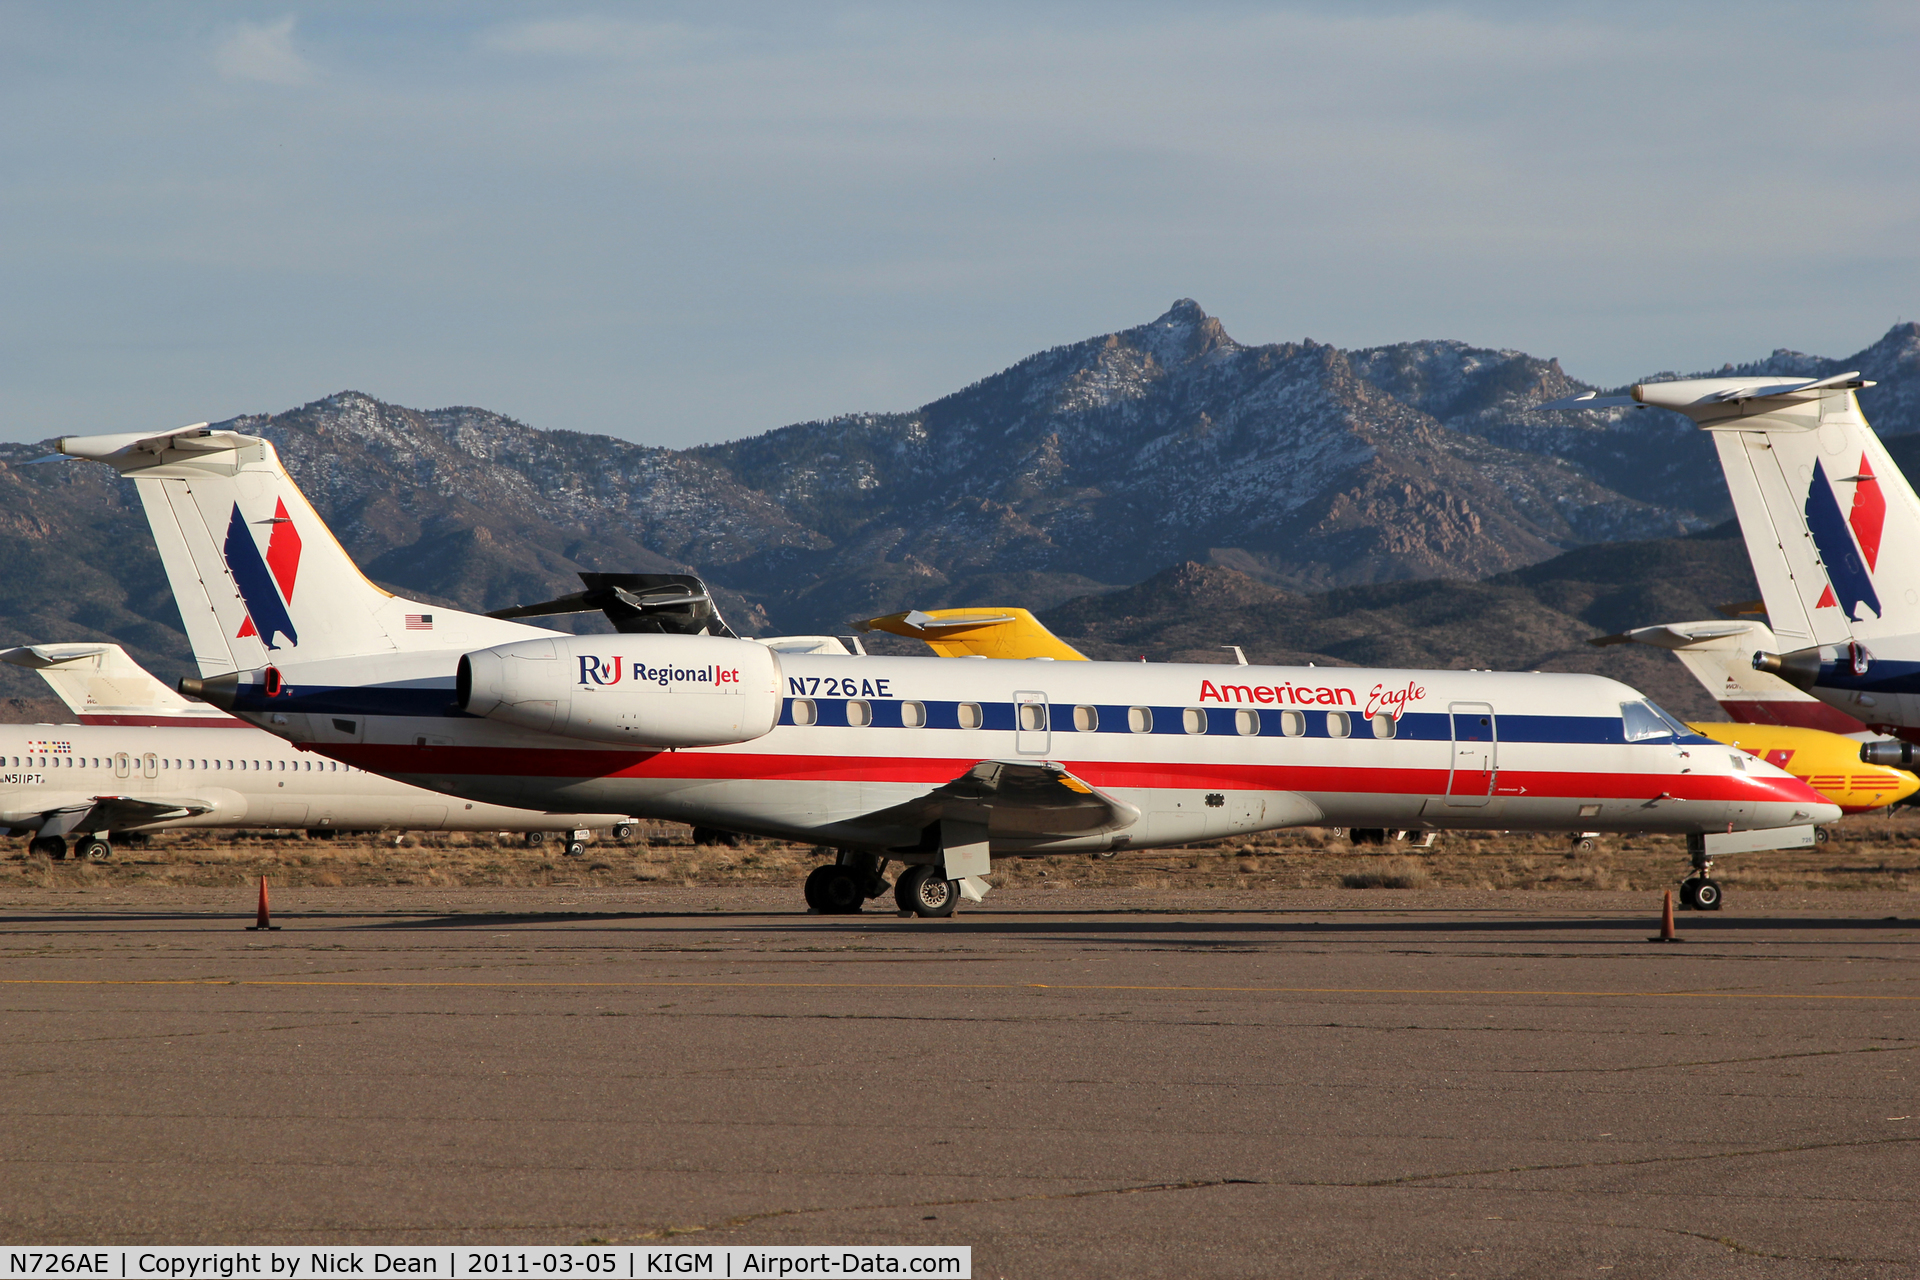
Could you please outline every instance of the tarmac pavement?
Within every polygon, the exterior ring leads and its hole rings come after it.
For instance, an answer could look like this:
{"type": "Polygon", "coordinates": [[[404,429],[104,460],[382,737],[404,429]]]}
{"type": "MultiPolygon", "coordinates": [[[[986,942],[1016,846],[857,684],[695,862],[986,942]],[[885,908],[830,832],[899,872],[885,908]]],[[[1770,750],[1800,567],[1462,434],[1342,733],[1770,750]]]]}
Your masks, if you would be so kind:
{"type": "Polygon", "coordinates": [[[0,1234],[7,1243],[564,1243],[658,1239],[707,1244],[968,1243],[977,1276],[1911,1276],[1920,1273],[1920,906],[1910,894],[1745,894],[1716,915],[1681,915],[1681,944],[1656,944],[1657,899],[1608,893],[1002,893],[951,921],[804,915],[784,891],[334,889],[278,895],[280,932],[245,932],[252,901],[240,892],[125,889],[107,893],[17,891],[0,904],[0,1028],[4,1033],[0,1234]]]}

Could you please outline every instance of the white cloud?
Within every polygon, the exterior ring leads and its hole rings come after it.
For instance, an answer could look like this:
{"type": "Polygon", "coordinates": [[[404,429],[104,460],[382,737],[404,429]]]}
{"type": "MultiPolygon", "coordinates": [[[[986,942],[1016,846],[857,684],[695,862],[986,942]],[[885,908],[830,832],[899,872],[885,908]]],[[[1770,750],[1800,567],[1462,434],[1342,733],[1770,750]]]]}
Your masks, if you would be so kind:
{"type": "Polygon", "coordinates": [[[290,15],[268,24],[242,23],[230,31],[214,52],[216,69],[226,78],[284,85],[309,84],[314,78],[313,68],[293,47],[294,16],[290,15]]]}

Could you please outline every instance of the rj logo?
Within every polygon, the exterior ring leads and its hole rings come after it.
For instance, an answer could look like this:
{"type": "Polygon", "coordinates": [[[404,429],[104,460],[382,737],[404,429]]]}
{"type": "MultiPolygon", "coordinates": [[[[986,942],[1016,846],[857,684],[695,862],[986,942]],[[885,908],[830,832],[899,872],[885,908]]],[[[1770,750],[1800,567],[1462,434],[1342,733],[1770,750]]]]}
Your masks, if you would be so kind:
{"type": "Polygon", "coordinates": [[[601,658],[594,656],[582,655],[578,657],[580,669],[579,683],[583,685],[590,683],[601,685],[617,684],[621,678],[621,658],[617,656],[607,660],[608,665],[604,665],[601,658]]]}

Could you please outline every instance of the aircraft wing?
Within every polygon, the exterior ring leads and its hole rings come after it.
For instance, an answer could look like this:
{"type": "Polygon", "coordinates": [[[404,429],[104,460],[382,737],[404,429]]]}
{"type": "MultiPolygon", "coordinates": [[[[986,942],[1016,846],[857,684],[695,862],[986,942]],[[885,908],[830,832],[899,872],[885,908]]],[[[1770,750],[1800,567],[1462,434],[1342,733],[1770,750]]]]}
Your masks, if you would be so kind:
{"type": "Polygon", "coordinates": [[[195,816],[207,812],[215,807],[212,803],[194,799],[142,799],[131,796],[96,796],[93,813],[88,820],[94,822],[94,828],[139,826],[159,821],[195,816]]]}
{"type": "Polygon", "coordinates": [[[60,808],[55,824],[60,830],[45,829],[42,834],[63,834],[68,831],[95,831],[143,826],[158,822],[195,816],[207,812],[215,807],[212,803],[193,799],[145,799],[126,796],[103,795],[94,797],[90,804],[70,805],[60,808]]]}
{"type": "Polygon", "coordinates": [[[1095,788],[1058,765],[1046,762],[985,760],[920,798],[862,817],[854,825],[918,830],[942,820],[984,825],[990,837],[1067,837],[1093,835],[1128,827],[1141,817],[1136,808],[1095,788]]]}

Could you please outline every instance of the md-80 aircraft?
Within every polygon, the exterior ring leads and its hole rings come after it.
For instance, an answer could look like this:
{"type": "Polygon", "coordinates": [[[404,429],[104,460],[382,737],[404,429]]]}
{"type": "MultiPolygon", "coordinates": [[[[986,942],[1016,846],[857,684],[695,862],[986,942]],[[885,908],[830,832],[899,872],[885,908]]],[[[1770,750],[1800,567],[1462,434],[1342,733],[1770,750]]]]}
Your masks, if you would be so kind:
{"type": "Polygon", "coordinates": [[[884,890],[887,863],[906,864],[893,890],[902,909],[937,916],[984,892],[992,859],[1178,844],[1292,825],[1670,832],[1690,836],[1697,904],[1719,905],[1710,860],[1723,853],[1806,845],[1839,810],[1782,771],[1691,733],[1628,687],[1602,677],[1554,674],[893,658],[789,652],[722,634],[568,635],[406,600],[366,581],[293,483],[267,440],[201,424],[162,434],[64,438],[61,452],[108,463],[135,480],[202,672],[185,690],[330,758],[477,802],[604,808],[836,847],[840,857],[809,875],[806,898],[819,910],[854,910],[884,890]]]}
{"type": "Polygon", "coordinates": [[[568,832],[568,853],[578,854],[591,828],[630,829],[631,818],[609,813],[551,813],[452,799],[306,751],[204,703],[190,703],[138,665],[118,645],[73,642],[0,650],[0,660],[38,671],[82,722],[78,725],[0,725],[0,828],[31,836],[30,850],[58,860],[67,856],[70,835],[76,856],[97,861],[111,856],[113,838],[179,828],[303,828],[322,831],[376,829],[568,832]]]}
{"type": "Polygon", "coordinates": [[[1712,435],[1778,647],[1755,652],[1753,666],[1778,676],[1873,730],[1907,739],[1906,743],[1873,743],[1861,748],[1863,761],[1911,767],[1920,737],[1920,501],[1860,411],[1855,391],[1873,385],[1853,372],[1820,379],[1733,377],[1638,384],[1625,397],[1580,396],[1548,403],[1541,408],[1586,408],[1632,403],[1678,411],[1712,435]]]}

